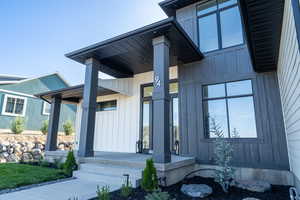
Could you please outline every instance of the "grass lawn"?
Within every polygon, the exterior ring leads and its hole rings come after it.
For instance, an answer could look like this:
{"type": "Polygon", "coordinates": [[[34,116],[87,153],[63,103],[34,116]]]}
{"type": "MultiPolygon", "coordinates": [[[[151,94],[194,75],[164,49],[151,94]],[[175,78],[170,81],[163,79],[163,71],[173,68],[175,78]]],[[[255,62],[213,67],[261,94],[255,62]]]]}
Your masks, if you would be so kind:
{"type": "Polygon", "coordinates": [[[63,178],[66,178],[66,175],[60,170],[56,169],[37,166],[33,166],[24,164],[6,163],[4,164],[0,164],[0,190],[5,189],[10,189],[32,184],[42,183],[43,182],[55,180],[63,178]]]}

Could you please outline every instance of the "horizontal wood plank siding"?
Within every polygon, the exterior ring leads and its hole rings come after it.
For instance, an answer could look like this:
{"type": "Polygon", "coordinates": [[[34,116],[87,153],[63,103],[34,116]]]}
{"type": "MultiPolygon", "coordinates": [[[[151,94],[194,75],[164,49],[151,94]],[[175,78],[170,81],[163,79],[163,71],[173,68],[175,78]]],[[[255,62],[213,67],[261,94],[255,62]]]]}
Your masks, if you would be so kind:
{"type": "Polygon", "coordinates": [[[278,66],[278,78],[282,104],[284,116],[287,139],[290,164],[291,169],[299,181],[300,179],[300,55],[294,18],[292,5],[290,0],[285,1],[285,6],[282,33],[278,66]]]}

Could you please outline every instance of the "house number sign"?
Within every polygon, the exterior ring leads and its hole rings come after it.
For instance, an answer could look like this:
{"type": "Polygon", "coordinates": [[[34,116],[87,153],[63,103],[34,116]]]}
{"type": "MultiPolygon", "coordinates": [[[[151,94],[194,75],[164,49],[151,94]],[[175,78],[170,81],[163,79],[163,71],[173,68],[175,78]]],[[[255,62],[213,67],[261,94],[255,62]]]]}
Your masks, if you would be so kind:
{"type": "Polygon", "coordinates": [[[159,88],[161,85],[161,81],[158,75],[155,75],[154,80],[154,86],[155,88],[159,88]]]}

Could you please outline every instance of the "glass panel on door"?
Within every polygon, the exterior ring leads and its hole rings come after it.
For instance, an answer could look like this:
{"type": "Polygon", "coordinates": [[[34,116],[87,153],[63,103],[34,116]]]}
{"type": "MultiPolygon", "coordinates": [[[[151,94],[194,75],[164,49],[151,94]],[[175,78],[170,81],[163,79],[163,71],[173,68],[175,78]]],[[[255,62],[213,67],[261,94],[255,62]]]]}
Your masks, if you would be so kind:
{"type": "Polygon", "coordinates": [[[152,105],[150,101],[144,101],[143,104],[143,113],[142,130],[142,140],[143,152],[150,152],[148,151],[152,149],[152,135],[151,130],[152,122],[151,118],[152,114],[152,105]]]}

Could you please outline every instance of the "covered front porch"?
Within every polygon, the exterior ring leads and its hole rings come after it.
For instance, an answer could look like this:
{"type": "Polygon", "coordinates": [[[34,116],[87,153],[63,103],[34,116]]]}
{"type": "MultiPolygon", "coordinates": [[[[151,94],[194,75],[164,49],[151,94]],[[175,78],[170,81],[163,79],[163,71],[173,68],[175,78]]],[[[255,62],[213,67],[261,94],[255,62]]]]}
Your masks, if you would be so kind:
{"type": "MultiPolygon", "coordinates": [[[[120,160],[123,157],[127,159],[132,155],[134,159],[144,161],[151,156],[156,164],[164,164],[165,168],[168,163],[177,162],[179,157],[171,156],[170,143],[170,120],[169,67],[174,66],[181,66],[185,63],[195,62],[202,59],[203,55],[177,22],[173,17],[150,25],[97,44],[70,53],[65,56],[86,65],[86,68],[84,85],[79,88],[72,88],[71,90],[59,91],[42,94],[38,95],[52,103],[46,150],[48,152],[52,152],[56,150],[57,127],[60,107],[61,102],[65,101],[77,103],[81,102],[81,110],[79,138],[77,153],[79,160],[96,160],[100,158],[103,160],[106,155],[102,153],[100,157],[94,146],[95,144],[95,138],[97,102],[97,97],[106,94],[124,93],[124,90],[107,89],[109,87],[101,87],[102,79],[98,80],[98,75],[99,71],[106,73],[120,79],[129,79],[139,74],[153,71],[152,80],[154,87],[152,97],[153,112],[152,139],[152,146],[153,150],[152,155],[128,154],[116,154],[112,157],[116,158],[120,155],[120,160]]],[[[130,95],[130,84],[125,93],[130,95]]],[[[134,145],[139,145],[137,137],[134,145]]],[[[137,128],[140,120],[136,119],[137,128]]],[[[131,111],[129,111],[124,115],[129,115],[131,111]]],[[[99,132],[107,130],[96,130],[99,132]]],[[[121,85],[125,83],[120,82],[121,85]]],[[[136,104],[140,102],[133,102],[136,104]]]]}

